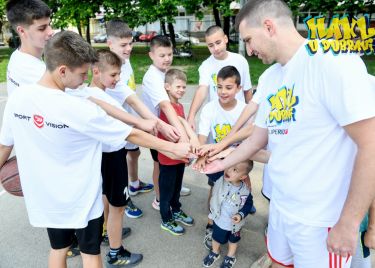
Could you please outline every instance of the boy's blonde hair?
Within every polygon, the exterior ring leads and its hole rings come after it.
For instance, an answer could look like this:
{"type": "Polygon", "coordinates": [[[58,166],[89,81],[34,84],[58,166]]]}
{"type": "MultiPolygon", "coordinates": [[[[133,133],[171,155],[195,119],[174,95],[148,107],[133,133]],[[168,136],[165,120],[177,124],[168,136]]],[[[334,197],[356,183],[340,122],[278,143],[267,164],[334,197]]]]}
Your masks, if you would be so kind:
{"type": "Polygon", "coordinates": [[[185,73],[181,70],[177,69],[171,69],[167,71],[165,75],[165,83],[172,84],[176,79],[181,80],[185,82],[185,83],[187,82],[187,78],[185,73]]]}
{"type": "Polygon", "coordinates": [[[99,49],[101,50],[97,50],[98,60],[95,64],[99,69],[100,71],[104,71],[107,65],[108,66],[114,66],[120,68],[121,68],[122,64],[122,60],[120,59],[118,55],[111,51],[106,49],[99,49]]]}

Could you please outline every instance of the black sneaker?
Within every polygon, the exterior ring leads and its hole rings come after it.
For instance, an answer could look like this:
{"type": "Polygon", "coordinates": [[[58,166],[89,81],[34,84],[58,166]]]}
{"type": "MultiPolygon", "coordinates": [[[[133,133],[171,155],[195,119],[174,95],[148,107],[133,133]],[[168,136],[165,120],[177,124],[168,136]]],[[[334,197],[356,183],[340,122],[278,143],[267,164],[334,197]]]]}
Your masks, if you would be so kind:
{"type": "MultiPolygon", "coordinates": [[[[122,239],[124,239],[130,235],[131,231],[131,229],[127,227],[123,227],[125,228],[122,228],[122,239]]],[[[103,233],[102,240],[102,244],[105,245],[109,245],[109,241],[107,231],[104,231],[103,233]]]]}
{"type": "Polygon", "coordinates": [[[108,253],[106,257],[106,266],[107,268],[128,267],[132,267],[136,266],[139,262],[141,262],[143,258],[142,254],[131,253],[125,249],[122,248],[118,254],[114,257],[113,257],[108,253]]]}
{"type": "Polygon", "coordinates": [[[204,258],[203,262],[203,266],[206,267],[211,267],[214,263],[216,260],[220,258],[220,255],[217,253],[212,252],[214,251],[210,251],[208,255],[204,258]]]}
{"type": "Polygon", "coordinates": [[[230,268],[234,267],[234,265],[236,262],[236,258],[234,257],[225,256],[223,261],[221,265],[220,264],[220,268],[230,268]]]}
{"type": "Polygon", "coordinates": [[[67,258],[71,258],[76,256],[79,255],[80,255],[80,250],[78,245],[78,241],[76,236],[74,236],[73,242],[71,246],[70,246],[68,251],[67,254],[67,258]]]}

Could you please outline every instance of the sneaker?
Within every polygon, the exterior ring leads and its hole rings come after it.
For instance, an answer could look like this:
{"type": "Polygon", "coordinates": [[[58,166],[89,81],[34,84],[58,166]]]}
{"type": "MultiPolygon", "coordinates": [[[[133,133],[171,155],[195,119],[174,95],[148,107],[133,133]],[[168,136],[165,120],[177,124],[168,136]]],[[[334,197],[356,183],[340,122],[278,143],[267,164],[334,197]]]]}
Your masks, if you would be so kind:
{"type": "MultiPolygon", "coordinates": [[[[131,229],[127,227],[123,227],[125,228],[122,228],[122,239],[124,239],[130,235],[131,231],[131,229]]],[[[109,240],[107,232],[108,231],[104,231],[102,237],[102,244],[105,245],[109,245],[109,240]]]]}
{"type": "Polygon", "coordinates": [[[204,258],[203,262],[203,266],[206,267],[211,267],[214,263],[214,262],[220,258],[220,255],[217,253],[212,252],[214,251],[210,251],[208,255],[204,258]]]}
{"type": "Polygon", "coordinates": [[[126,208],[125,209],[125,214],[130,218],[138,218],[142,216],[143,214],[142,210],[136,207],[131,200],[128,203],[126,208]]]}
{"type": "Polygon", "coordinates": [[[78,245],[73,246],[73,244],[69,249],[67,253],[67,258],[71,258],[76,256],[79,255],[80,255],[80,250],[78,245]]]}
{"type": "Polygon", "coordinates": [[[75,236],[72,244],[69,249],[67,253],[67,258],[76,257],[74,256],[80,255],[80,249],[79,249],[77,237],[75,236]]]}
{"type": "Polygon", "coordinates": [[[191,194],[191,190],[189,188],[185,187],[182,186],[180,192],[180,196],[186,196],[191,194]]]}
{"type": "Polygon", "coordinates": [[[156,210],[160,210],[160,202],[156,200],[156,199],[155,197],[152,203],[152,207],[156,210]]]}
{"type": "Polygon", "coordinates": [[[253,204],[252,208],[251,208],[249,213],[251,214],[255,214],[256,213],[256,209],[254,205],[253,204]]]}
{"type": "Polygon", "coordinates": [[[138,187],[134,187],[130,185],[129,188],[129,194],[132,196],[134,196],[138,194],[139,193],[144,193],[149,192],[153,190],[154,186],[153,184],[145,183],[139,180],[139,185],[138,187]]]}
{"type": "Polygon", "coordinates": [[[236,258],[234,257],[225,256],[223,261],[221,265],[220,264],[220,268],[230,268],[234,267],[234,265],[236,262],[236,258]]]}
{"type": "Polygon", "coordinates": [[[143,254],[139,254],[131,253],[125,249],[120,253],[113,257],[108,253],[106,257],[106,266],[107,268],[126,267],[132,267],[139,263],[143,258],[143,254]]]}
{"type": "Polygon", "coordinates": [[[212,235],[213,229],[211,228],[206,228],[206,230],[204,240],[204,244],[205,248],[211,251],[212,249],[212,235]]]}
{"type": "Polygon", "coordinates": [[[174,220],[170,220],[170,221],[165,223],[162,221],[161,225],[161,229],[165,230],[171,233],[171,234],[179,236],[180,235],[184,234],[185,231],[183,227],[177,224],[174,220]]]}
{"type": "Polygon", "coordinates": [[[262,256],[252,264],[250,268],[270,268],[272,264],[272,260],[269,257],[267,253],[266,253],[262,256]]]}
{"type": "Polygon", "coordinates": [[[178,212],[174,212],[173,211],[172,216],[174,220],[183,224],[187,226],[192,226],[194,223],[194,219],[191,217],[187,215],[181,210],[178,212]]]}

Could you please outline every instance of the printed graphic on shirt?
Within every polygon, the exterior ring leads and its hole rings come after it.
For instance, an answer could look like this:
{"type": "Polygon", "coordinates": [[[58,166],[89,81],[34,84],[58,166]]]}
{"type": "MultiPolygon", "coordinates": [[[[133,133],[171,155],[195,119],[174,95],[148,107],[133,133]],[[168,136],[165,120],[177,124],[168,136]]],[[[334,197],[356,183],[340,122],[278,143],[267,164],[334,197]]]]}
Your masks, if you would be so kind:
{"type": "Polygon", "coordinates": [[[271,107],[267,120],[268,121],[267,125],[273,129],[269,129],[269,134],[280,135],[284,135],[288,134],[288,127],[289,123],[296,121],[296,107],[299,103],[299,97],[294,95],[294,85],[290,88],[284,86],[279,89],[276,94],[271,94],[267,99],[271,107]],[[279,126],[284,126],[282,130],[279,126]],[[287,126],[285,129],[285,124],[287,126]]]}
{"type": "Polygon", "coordinates": [[[248,196],[246,195],[241,195],[240,197],[241,201],[240,206],[243,206],[244,205],[246,201],[248,196]]]}
{"type": "Polygon", "coordinates": [[[49,121],[45,121],[43,116],[39,115],[33,115],[32,117],[27,115],[22,114],[14,113],[14,116],[16,119],[25,120],[29,122],[30,122],[30,119],[33,118],[33,122],[36,127],[40,128],[40,129],[44,127],[44,126],[57,129],[62,129],[69,128],[69,126],[65,124],[48,122],[49,121]]]}
{"type": "Polygon", "coordinates": [[[136,86],[134,74],[130,74],[132,75],[130,76],[128,81],[127,82],[127,86],[134,91],[136,90],[136,86]]]}
{"type": "Polygon", "coordinates": [[[33,115],[34,123],[38,128],[42,128],[44,125],[44,118],[42,116],[38,115],[33,115]]]}
{"type": "Polygon", "coordinates": [[[231,130],[231,125],[229,124],[216,124],[214,128],[215,132],[215,142],[218,143],[222,140],[228,135],[231,130]]]}
{"type": "Polygon", "coordinates": [[[212,75],[211,73],[211,78],[213,82],[213,86],[214,92],[217,92],[217,73],[213,73],[212,75]]]}

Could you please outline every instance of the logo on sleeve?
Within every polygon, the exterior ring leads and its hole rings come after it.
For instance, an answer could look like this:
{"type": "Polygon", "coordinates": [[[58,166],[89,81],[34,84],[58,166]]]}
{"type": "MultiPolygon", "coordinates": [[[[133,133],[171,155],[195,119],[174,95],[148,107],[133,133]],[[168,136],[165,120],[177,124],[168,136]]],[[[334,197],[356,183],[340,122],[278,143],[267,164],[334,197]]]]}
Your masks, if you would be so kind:
{"type": "Polygon", "coordinates": [[[44,125],[44,118],[42,116],[38,115],[33,115],[34,123],[38,128],[42,128],[44,125]]]}

